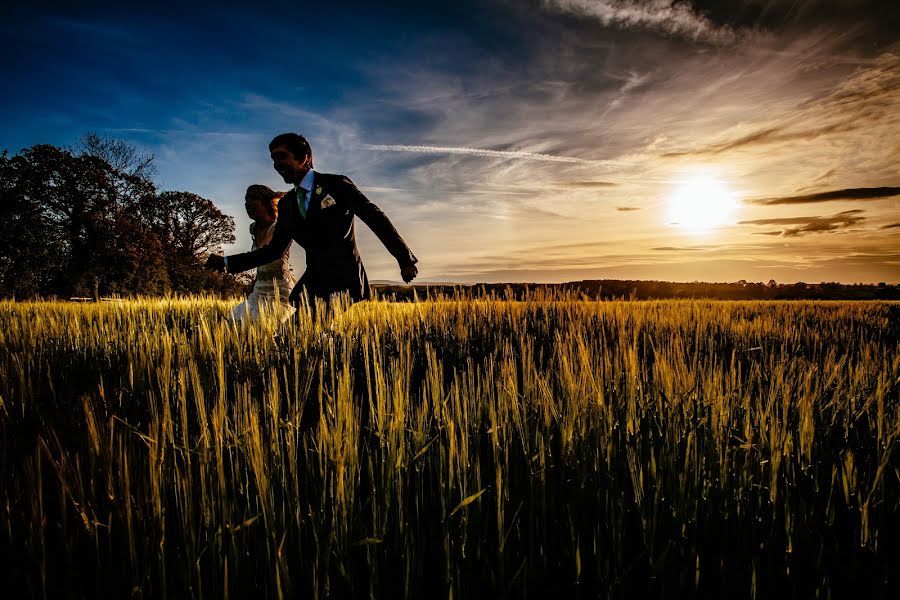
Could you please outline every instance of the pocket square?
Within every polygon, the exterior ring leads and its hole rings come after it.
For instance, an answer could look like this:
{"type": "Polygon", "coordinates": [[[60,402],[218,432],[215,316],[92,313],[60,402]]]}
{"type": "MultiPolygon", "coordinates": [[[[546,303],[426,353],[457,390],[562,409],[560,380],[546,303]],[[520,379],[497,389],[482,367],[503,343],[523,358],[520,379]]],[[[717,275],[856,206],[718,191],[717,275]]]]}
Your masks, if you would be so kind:
{"type": "Polygon", "coordinates": [[[326,195],[321,202],[321,209],[325,209],[335,205],[336,201],[330,195],[326,195]]]}

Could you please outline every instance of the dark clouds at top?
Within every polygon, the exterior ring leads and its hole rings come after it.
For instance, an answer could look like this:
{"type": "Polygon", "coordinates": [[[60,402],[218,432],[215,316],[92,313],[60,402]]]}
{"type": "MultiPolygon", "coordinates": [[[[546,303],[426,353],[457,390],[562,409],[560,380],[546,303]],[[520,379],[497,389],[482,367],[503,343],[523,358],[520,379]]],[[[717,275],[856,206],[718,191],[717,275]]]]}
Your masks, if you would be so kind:
{"type": "Polygon", "coordinates": [[[862,14],[869,23],[870,35],[877,36],[872,42],[885,43],[896,37],[896,29],[900,22],[900,11],[893,0],[732,0],[728,1],[712,0],[696,0],[692,3],[701,14],[708,15],[714,22],[737,27],[751,27],[767,29],[776,29],[790,27],[808,27],[839,22],[854,24],[862,14]]]}

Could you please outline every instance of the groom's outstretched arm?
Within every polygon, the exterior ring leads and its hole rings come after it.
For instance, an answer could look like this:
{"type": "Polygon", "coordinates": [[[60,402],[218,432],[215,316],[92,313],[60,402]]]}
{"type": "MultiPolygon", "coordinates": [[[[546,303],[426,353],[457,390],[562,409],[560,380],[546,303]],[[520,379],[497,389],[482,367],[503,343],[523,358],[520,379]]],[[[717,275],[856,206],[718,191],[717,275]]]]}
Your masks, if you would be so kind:
{"type": "Polygon", "coordinates": [[[364,222],[376,235],[389,252],[395,257],[401,269],[413,266],[418,260],[408,247],[391,222],[379,207],[370,201],[353,183],[348,177],[341,177],[339,181],[339,199],[346,203],[350,210],[364,222]]]}
{"type": "MultiPolygon", "coordinates": [[[[291,234],[287,216],[289,212],[286,207],[287,194],[279,202],[279,216],[285,216],[277,220],[271,240],[265,245],[253,251],[225,257],[225,266],[228,273],[238,273],[270,263],[280,259],[293,240],[291,234]]],[[[294,198],[294,194],[290,194],[290,198],[294,198]]]]}

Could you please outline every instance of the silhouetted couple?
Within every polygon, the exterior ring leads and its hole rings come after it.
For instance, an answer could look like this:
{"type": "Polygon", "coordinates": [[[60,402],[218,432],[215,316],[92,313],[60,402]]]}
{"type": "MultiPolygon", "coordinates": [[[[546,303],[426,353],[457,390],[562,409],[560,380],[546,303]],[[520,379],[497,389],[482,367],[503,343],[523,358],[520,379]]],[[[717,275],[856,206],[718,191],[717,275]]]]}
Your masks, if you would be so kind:
{"type": "Polygon", "coordinates": [[[371,298],[369,283],[355,240],[354,217],[358,217],[368,225],[398,262],[403,280],[408,283],[417,276],[416,259],[385,214],[374,204],[346,176],[314,172],[310,145],[302,135],[286,133],[275,137],[268,145],[274,168],[293,189],[281,195],[263,186],[251,186],[246,193],[247,213],[254,221],[251,231],[255,248],[249,252],[227,256],[211,255],[205,264],[209,268],[237,273],[258,267],[257,282],[249,299],[234,312],[254,317],[252,304],[258,303],[259,297],[284,288],[291,280],[287,259],[291,242],[296,241],[306,252],[307,269],[289,294],[289,303],[296,308],[306,299],[313,307],[317,298],[327,302],[336,294],[347,292],[352,302],[371,298]],[[265,283],[270,276],[275,276],[271,283],[265,283]]]}

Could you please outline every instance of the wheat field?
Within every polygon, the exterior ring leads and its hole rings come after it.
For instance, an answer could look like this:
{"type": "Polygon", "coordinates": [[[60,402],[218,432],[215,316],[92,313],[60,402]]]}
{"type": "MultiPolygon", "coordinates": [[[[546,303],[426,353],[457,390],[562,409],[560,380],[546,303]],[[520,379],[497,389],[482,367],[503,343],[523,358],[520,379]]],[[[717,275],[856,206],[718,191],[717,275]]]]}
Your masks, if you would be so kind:
{"type": "Polygon", "coordinates": [[[439,297],[408,303],[373,301],[300,315],[297,321],[236,326],[225,319],[233,303],[210,298],[147,299],[108,304],[0,302],[0,552],[10,597],[311,598],[602,597],[839,597],[850,590],[889,598],[900,586],[900,304],[884,302],[595,301],[544,291],[526,299],[439,297]]]}

